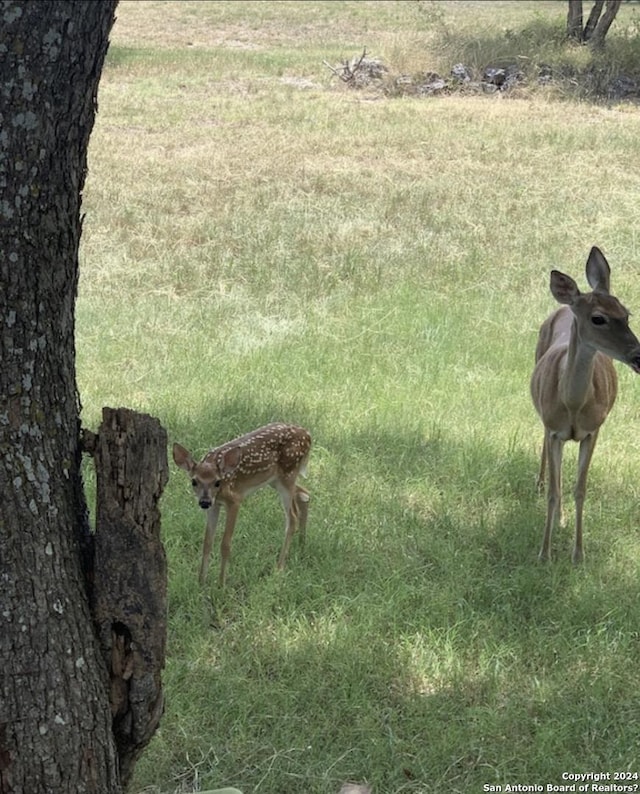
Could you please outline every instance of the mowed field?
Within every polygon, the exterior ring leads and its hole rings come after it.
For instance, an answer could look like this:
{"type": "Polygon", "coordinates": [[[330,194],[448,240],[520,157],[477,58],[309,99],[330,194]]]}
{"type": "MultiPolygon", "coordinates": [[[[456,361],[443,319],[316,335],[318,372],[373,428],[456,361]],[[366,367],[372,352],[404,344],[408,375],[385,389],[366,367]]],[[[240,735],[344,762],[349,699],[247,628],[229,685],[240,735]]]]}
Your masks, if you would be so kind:
{"type": "Polygon", "coordinates": [[[345,781],[367,783],[376,794],[481,792],[514,786],[572,785],[571,775],[625,774],[640,791],[640,432],[640,379],[619,364],[619,399],[600,435],[590,475],[585,515],[585,564],[570,565],[576,444],[565,449],[566,524],[553,535],[553,562],[537,564],[546,504],[534,489],[543,431],[528,394],[538,327],[556,304],[548,289],[551,268],[568,273],[586,290],[585,263],[591,246],[599,245],[612,265],[612,290],[632,312],[640,312],[640,116],[638,107],[580,102],[529,84],[508,95],[389,98],[373,87],[357,91],[341,83],[326,66],[368,52],[399,72],[441,70],[491,42],[503,55],[521,26],[564,24],[566,2],[175,1],[121,1],[100,88],[98,117],[90,145],[77,317],[78,378],[86,426],[97,428],[102,405],[127,406],[158,416],[170,436],[197,454],[272,420],[300,423],[312,432],[313,446],[306,485],[312,495],[306,545],[294,542],[285,572],[274,570],[284,530],[280,503],[270,488],[253,495],[240,510],[226,589],[217,588],[218,550],[204,588],[196,581],[205,519],[184,473],[175,468],[162,500],[163,532],[169,564],[169,628],[164,721],[138,765],[132,792],[150,794],[184,793],[233,784],[247,794],[336,794],[345,781]]]}

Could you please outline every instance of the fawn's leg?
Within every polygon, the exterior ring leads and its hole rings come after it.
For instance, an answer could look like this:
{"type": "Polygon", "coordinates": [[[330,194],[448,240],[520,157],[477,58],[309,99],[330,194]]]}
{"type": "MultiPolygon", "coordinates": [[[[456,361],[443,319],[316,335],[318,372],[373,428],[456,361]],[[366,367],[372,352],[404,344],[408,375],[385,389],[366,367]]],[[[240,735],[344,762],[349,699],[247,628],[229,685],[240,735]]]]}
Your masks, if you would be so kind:
{"type": "Polygon", "coordinates": [[[280,571],[284,569],[292,537],[296,530],[297,518],[296,514],[297,510],[295,500],[295,483],[288,483],[276,482],[274,485],[279,494],[285,515],[285,533],[283,545],[280,553],[277,566],[280,571]]]}
{"type": "Polygon", "coordinates": [[[295,504],[297,509],[298,526],[300,537],[300,544],[304,545],[306,537],[306,527],[308,515],[310,496],[309,492],[301,486],[296,486],[295,504]]]}
{"type": "Polygon", "coordinates": [[[226,576],[226,570],[230,555],[232,538],[239,510],[240,504],[236,502],[232,502],[226,505],[226,518],[225,529],[221,544],[221,566],[219,578],[219,586],[224,587],[226,576]]]}
{"type": "Polygon", "coordinates": [[[216,530],[220,507],[219,503],[215,502],[207,511],[207,520],[203,545],[202,558],[199,575],[199,580],[202,585],[205,582],[207,575],[210,562],[210,557],[216,530]]]}

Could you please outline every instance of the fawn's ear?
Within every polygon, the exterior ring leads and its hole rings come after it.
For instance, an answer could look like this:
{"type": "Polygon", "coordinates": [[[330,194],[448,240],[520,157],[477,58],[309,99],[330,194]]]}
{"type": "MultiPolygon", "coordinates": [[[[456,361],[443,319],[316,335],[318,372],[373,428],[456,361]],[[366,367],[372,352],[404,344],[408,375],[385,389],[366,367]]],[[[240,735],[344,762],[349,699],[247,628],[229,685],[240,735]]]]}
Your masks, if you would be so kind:
{"type": "Polygon", "coordinates": [[[223,474],[230,474],[237,468],[240,463],[242,455],[242,451],[240,447],[233,447],[222,454],[220,461],[220,469],[223,474]]]}
{"type": "Polygon", "coordinates": [[[575,281],[571,277],[556,270],[552,270],[550,278],[550,289],[552,294],[559,303],[566,304],[571,304],[580,296],[580,292],[575,281]]]}
{"type": "Polygon", "coordinates": [[[182,446],[180,444],[174,443],[173,448],[173,460],[178,467],[188,472],[190,472],[195,465],[195,463],[190,453],[182,446]]]}
{"type": "Polygon", "coordinates": [[[594,291],[603,294],[609,294],[610,276],[610,268],[605,257],[598,247],[592,247],[586,265],[586,273],[588,282],[594,291]]]}

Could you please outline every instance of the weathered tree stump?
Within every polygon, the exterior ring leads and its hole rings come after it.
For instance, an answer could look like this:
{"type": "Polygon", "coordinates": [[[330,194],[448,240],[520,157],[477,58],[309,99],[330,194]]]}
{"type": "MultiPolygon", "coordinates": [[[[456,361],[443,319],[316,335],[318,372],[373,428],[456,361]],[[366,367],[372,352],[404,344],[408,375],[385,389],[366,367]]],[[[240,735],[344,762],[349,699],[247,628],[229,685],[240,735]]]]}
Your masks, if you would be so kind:
{"type": "Polygon", "coordinates": [[[126,788],[137,759],[157,728],[163,711],[161,672],[164,666],[167,625],[167,564],[160,534],[159,498],[168,479],[167,434],[156,418],[126,409],[103,408],[103,420],[97,436],[85,432],[84,449],[93,455],[97,477],[96,527],[93,546],[93,561],[89,579],[92,612],[103,656],[110,675],[110,698],[113,721],[113,731],[119,755],[122,784],[126,788]]]}

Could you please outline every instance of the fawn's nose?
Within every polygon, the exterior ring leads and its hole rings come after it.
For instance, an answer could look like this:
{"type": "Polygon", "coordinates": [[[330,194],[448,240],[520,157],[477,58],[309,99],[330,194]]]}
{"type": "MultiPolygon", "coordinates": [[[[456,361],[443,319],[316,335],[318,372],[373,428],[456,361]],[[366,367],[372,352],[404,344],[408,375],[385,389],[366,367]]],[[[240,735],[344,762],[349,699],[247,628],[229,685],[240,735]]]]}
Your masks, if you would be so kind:
{"type": "Polygon", "coordinates": [[[210,508],[212,503],[210,499],[206,498],[203,498],[199,500],[199,506],[203,509],[208,509],[210,508]]]}

